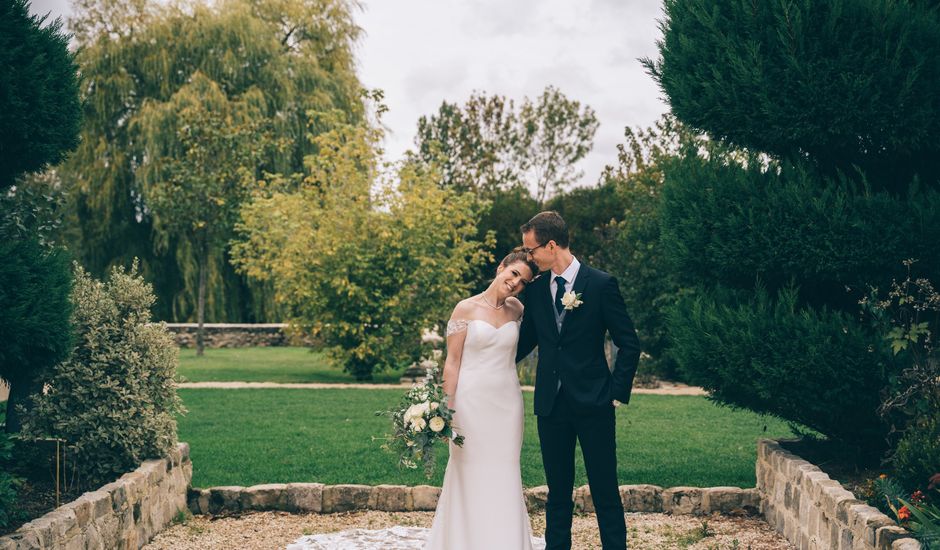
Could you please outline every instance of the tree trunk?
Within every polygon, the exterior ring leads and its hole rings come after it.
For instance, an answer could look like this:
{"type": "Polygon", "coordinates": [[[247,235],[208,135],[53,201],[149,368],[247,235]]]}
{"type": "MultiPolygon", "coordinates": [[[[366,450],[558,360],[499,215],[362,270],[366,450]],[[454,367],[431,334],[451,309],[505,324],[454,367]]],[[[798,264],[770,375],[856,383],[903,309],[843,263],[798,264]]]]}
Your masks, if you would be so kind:
{"type": "Polygon", "coordinates": [[[199,263],[198,304],[197,302],[197,320],[198,324],[196,341],[197,347],[196,356],[203,356],[204,352],[204,323],[206,295],[208,252],[208,246],[204,242],[201,247],[199,263]]]}
{"type": "Polygon", "coordinates": [[[8,380],[10,387],[10,391],[7,403],[5,425],[5,431],[10,434],[19,433],[22,428],[22,418],[16,409],[18,405],[22,405],[28,409],[28,398],[42,389],[41,383],[24,381],[18,381],[8,380]]]}

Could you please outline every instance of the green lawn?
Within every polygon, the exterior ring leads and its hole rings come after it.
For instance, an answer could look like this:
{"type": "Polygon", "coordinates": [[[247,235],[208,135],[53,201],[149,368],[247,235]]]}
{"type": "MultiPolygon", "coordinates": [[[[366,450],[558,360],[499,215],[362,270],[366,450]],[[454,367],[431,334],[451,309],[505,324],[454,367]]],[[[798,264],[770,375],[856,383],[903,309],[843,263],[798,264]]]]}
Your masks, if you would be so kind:
{"type": "MultiPolygon", "coordinates": [[[[356,383],[355,379],[340,368],[333,366],[322,352],[314,351],[301,347],[250,347],[248,348],[231,348],[205,349],[204,357],[197,357],[194,349],[181,349],[178,379],[193,382],[216,381],[260,381],[286,383],[317,382],[330,383],[356,383]]],[[[373,383],[397,383],[401,375],[400,373],[381,373],[374,376],[373,383]]]]}
{"type": "MultiPolygon", "coordinates": [[[[189,442],[194,469],[193,486],[248,485],[267,483],[302,482],[381,484],[441,484],[447,450],[440,453],[438,472],[429,483],[419,471],[398,471],[394,457],[382,451],[371,437],[383,435],[389,426],[387,418],[372,415],[396,403],[402,392],[396,390],[334,389],[180,389],[180,393],[189,412],[179,420],[179,439],[189,442]]],[[[790,435],[787,425],[781,421],[716,406],[703,397],[636,395],[628,406],[617,409],[619,482],[623,484],[649,483],[664,486],[755,486],[756,439],[790,435]]],[[[522,461],[523,482],[526,487],[544,484],[531,392],[524,393],[527,415],[522,461]]],[[[576,485],[587,483],[578,450],[576,485]]]]}

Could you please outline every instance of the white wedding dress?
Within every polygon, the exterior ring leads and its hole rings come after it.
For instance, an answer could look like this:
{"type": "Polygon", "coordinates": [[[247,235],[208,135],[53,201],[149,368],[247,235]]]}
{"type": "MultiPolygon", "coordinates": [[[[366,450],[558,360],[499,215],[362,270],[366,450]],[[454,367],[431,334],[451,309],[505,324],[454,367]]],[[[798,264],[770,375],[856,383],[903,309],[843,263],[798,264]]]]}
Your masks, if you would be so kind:
{"type": "Polygon", "coordinates": [[[289,546],[288,550],[348,549],[353,550],[397,549],[458,550],[542,550],[545,544],[543,539],[533,538],[524,499],[521,478],[520,457],[523,435],[524,407],[514,361],[519,334],[519,321],[511,321],[497,327],[483,320],[450,321],[447,335],[460,330],[468,330],[463,348],[455,399],[454,427],[465,439],[462,448],[452,444],[441,492],[431,530],[399,527],[369,531],[360,529],[330,534],[306,536],[289,546]]]}

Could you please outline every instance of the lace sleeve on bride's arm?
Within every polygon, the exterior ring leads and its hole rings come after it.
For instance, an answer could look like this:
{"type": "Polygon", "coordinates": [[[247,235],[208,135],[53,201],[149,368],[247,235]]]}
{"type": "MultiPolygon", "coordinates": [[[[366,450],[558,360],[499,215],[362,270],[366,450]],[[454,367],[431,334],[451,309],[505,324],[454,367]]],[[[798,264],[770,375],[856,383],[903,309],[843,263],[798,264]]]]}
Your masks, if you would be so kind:
{"type": "Polygon", "coordinates": [[[446,329],[445,337],[448,337],[453,334],[460,332],[466,331],[469,324],[469,320],[459,319],[452,319],[448,321],[446,329]]]}

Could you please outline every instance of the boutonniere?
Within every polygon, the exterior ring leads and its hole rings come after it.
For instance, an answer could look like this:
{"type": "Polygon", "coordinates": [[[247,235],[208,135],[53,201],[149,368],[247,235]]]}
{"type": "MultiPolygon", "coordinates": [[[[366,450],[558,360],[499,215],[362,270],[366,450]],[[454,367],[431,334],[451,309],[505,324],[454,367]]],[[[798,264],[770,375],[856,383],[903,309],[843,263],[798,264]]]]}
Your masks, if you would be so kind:
{"type": "Polygon", "coordinates": [[[583,302],[581,299],[581,293],[576,293],[572,291],[567,291],[562,297],[561,301],[564,307],[564,309],[569,311],[574,309],[580,306],[583,302]]]}

